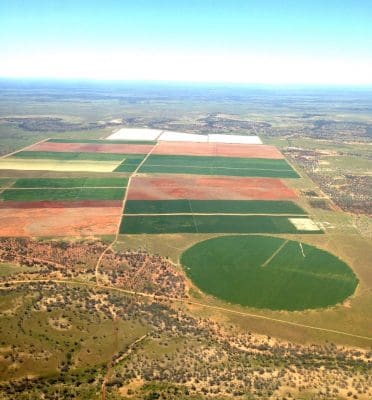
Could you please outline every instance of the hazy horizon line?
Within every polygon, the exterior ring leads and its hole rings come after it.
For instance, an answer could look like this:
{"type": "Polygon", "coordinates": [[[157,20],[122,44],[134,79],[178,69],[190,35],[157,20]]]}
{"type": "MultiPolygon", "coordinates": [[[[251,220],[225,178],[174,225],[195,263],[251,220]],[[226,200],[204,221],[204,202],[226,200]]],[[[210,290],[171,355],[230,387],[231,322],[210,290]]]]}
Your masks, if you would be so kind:
{"type": "Polygon", "coordinates": [[[74,77],[68,78],[60,77],[18,76],[0,76],[0,81],[26,82],[55,83],[84,83],[115,84],[138,84],[161,85],[165,85],[170,86],[174,85],[195,86],[218,86],[241,87],[269,87],[292,88],[345,88],[368,89],[372,89],[372,82],[363,84],[347,83],[316,83],[300,82],[296,83],[292,82],[285,83],[285,82],[278,83],[274,82],[252,82],[220,81],[207,81],[175,80],[149,80],[145,79],[141,80],[125,79],[101,79],[74,77]]]}

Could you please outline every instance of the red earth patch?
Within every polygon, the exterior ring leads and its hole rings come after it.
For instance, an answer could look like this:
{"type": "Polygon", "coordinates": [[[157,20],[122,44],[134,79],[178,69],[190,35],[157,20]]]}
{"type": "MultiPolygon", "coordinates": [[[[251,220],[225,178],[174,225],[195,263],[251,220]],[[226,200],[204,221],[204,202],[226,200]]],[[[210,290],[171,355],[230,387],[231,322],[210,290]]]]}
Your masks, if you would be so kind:
{"type": "Polygon", "coordinates": [[[168,175],[152,177],[148,176],[144,177],[138,176],[132,178],[128,194],[128,200],[172,200],[176,199],[213,200],[289,200],[298,198],[297,194],[292,189],[288,188],[282,180],[275,178],[247,178],[223,177],[168,175]]]}
{"type": "Polygon", "coordinates": [[[167,155],[179,155],[202,156],[234,157],[250,158],[284,159],[283,155],[273,146],[263,145],[235,144],[213,143],[165,142],[160,142],[154,150],[152,154],[167,155]]]}
{"type": "Polygon", "coordinates": [[[79,143],[62,143],[46,142],[42,142],[26,150],[29,151],[39,151],[62,152],[76,152],[99,153],[133,154],[145,154],[149,153],[152,149],[154,145],[124,144],[101,144],[79,143]]]}
{"type": "Polygon", "coordinates": [[[47,208],[74,208],[109,207],[122,207],[122,200],[75,200],[77,201],[72,200],[72,201],[13,201],[6,201],[0,202],[0,209],[24,209],[47,208]]]}
{"type": "Polygon", "coordinates": [[[122,207],[113,207],[99,208],[92,207],[90,208],[47,208],[25,209],[0,209],[0,237],[67,236],[83,236],[106,235],[112,235],[116,233],[121,217],[122,207]]]}

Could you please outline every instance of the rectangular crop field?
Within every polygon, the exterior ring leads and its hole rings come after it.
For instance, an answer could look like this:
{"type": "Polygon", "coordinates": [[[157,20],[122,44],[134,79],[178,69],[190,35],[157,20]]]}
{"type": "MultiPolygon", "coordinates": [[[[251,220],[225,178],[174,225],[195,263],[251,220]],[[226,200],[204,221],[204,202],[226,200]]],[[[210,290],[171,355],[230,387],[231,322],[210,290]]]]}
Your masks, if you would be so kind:
{"type": "Polygon", "coordinates": [[[65,152],[80,153],[91,153],[98,154],[96,153],[111,154],[146,154],[152,150],[153,145],[139,144],[109,144],[105,143],[101,144],[93,143],[64,143],[46,142],[42,142],[28,149],[28,151],[41,152],[54,152],[61,153],[65,152]]]}
{"type": "Polygon", "coordinates": [[[0,237],[40,237],[44,236],[53,237],[70,236],[74,237],[96,235],[110,235],[115,234],[120,220],[121,207],[83,207],[81,208],[50,208],[4,209],[0,208],[0,237]]]}
{"type": "Polygon", "coordinates": [[[296,204],[289,201],[253,201],[231,200],[141,200],[127,200],[124,214],[169,214],[176,213],[187,214],[191,213],[196,214],[276,214],[301,215],[307,214],[296,204]]]}
{"type": "Polygon", "coordinates": [[[65,189],[67,188],[53,189],[44,188],[42,189],[7,189],[0,193],[0,199],[4,201],[37,201],[66,200],[119,200],[124,198],[125,192],[125,188],[73,188],[65,189]]]}
{"type": "Polygon", "coordinates": [[[131,141],[125,140],[119,140],[97,139],[50,139],[45,142],[52,143],[77,143],[98,144],[139,144],[143,145],[145,144],[150,145],[154,145],[158,142],[154,141],[139,141],[129,140],[131,141]]]}
{"type": "Polygon", "coordinates": [[[187,133],[183,132],[170,131],[166,131],[160,135],[158,139],[160,141],[181,142],[207,142],[208,140],[208,135],[196,134],[187,133]]]}
{"type": "Polygon", "coordinates": [[[146,173],[194,174],[205,175],[247,176],[288,178],[298,178],[297,174],[285,160],[279,159],[243,158],[227,157],[188,156],[159,155],[150,155],[143,166],[141,167],[139,172],[146,173]]]}
{"type": "Polygon", "coordinates": [[[284,159],[284,157],[277,148],[267,145],[232,144],[218,143],[200,143],[160,142],[154,150],[152,154],[157,155],[174,155],[197,156],[225,157],[246,158],[284,159]]]}
{"type": "Polygon", "coordinates": [[[79,161],[83,160],[96,161],[115,161],[120,162],[126,158],[126,154],[114,154],[82,152],[63,152],[41,151],[22,151],[12,155],[10,158],[7,158],[4,160],[8,160],[11,158],[24,159],[45,159],[50,160],[79,161]]]}
{"type": "Polygon", "coordinates": [[[69,159],[71,160],[47,159],[28,158],[16,157],[9,157],[0,159],[0,169],[28,171],[51,171],[74,172],[112,172],[117,168],[121,161],[106,161],[84,160],[77,160],[69,159]]]}
{"type": "Polygon", "coordinates": [[[146,128],[123,128],[107,137],[108,140],[134,140],[141,141],[139,140],[151,141],[155,141],[163,131],[162,130],[146,128]]]}
{"type": "Polygon", "coordinates": [[[132,178],[127,200],[172,200],[181,199],[204,200],[289,200],[297,199],[296,193],[285,185],[280,179],[266,178],[230,177],[202,176],[192,175],[186,176],[165,175],[161,176],[136,176],[132,178]]]}
{"type": "MultiPolygon", "coordinates": [[[[299,231],[289,222],[287,217],[277,216],[247,216],[225,215],[177,215],[171,216],[167,215],[149,216],[124,216],[121,223],[120,234],[138,234],[201,233],[309,233],[309,231],[299,231]]],[[[322,231],[318,231],[310,233],[322,233],[322,231]]]]}
{"type": "Polygon", "coordinates": [[[15,183],[12,186],[12,188],[61,188],[84,187],[98,188],[105,187],[126,187],[128,182],[127,178],[115,178],[110,177],[106,178],[91,178],[85,177],[83,178],[25,178],[17,179],[15,183]]]}
{"type": "Polygon", "coordinates": [[[127,156],[123,162],[119,165],[117,167],[114,172],[120,172],[131,173],[135,171],[140,163],[142,162],[145,157],[145,155],[141,156],[136,155],[132,155],[129,157],[127,156]]]}

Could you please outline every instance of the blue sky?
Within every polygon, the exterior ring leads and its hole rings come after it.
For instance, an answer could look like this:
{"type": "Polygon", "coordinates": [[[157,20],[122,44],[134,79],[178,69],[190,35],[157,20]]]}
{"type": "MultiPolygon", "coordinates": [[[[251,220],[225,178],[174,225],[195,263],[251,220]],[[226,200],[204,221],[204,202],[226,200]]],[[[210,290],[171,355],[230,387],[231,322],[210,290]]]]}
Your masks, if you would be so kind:
{"type": "Polygon", "coordinates": [[[1,0],[0,5],[0,76],[141,80],[209,81],[259,83],[289,83],[372,84],[372,0],[229,0],[172,0],[99,0],[82,1],[60,0],[1,0]]]}

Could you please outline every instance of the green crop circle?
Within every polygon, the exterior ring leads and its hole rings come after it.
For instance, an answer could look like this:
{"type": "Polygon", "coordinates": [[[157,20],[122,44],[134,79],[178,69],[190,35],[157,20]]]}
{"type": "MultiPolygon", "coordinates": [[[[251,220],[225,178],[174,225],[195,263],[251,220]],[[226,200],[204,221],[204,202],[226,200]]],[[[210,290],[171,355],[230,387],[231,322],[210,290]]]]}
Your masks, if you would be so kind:
{"type": "Polygon", "coordinates": [[[348,265],[330,253],[312,246],[298,242],[275,237],[252,235],[240,235],[238,236],[224,236],[197,243],[185,251],[181,257],[181,262],[188,277],[204,292],[231,303],[260,308],[290,311],[321,308],[334,305],[341,302],[354,293],[358,283],[358,279],[348,265]]]}

